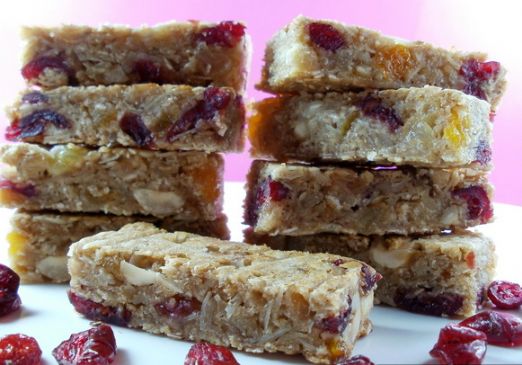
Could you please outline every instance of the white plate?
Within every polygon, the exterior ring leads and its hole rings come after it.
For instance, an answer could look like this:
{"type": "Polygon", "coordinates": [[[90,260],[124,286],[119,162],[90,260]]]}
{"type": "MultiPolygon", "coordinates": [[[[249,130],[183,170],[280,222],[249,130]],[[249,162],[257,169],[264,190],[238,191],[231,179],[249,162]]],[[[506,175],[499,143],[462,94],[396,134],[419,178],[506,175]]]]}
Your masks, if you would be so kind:
{"type": "MultiPolygon", "coordinates": [[[[428,353],[437,339],[439,330],[451,320],[414,314],[387,307],[376,307],[370,316],[374,324],[374,330],[370,335],[360,340],[355,347],[354,354],[363,354],[369,357],[377,364],[434,364],[428,353]]],[[[79,316],[68,302],[66,295],[66,285],[22,285],[19,292],[23,302],[23,310],[13,315],[0,319],[0,335],[11,333],[22,333],[36,337],[43,351],[43,357],[48,365],[56,363],[51,354],[52,349],[74,332],[78,332],[89,328],[89,321],[79,316]]],[[[113,326],[118,346],[117,365],[143,365],[182,364],[192,343],[174,340],[134,330],[113,326]]],[[[498,278],[522,282],[520,266],[522,258],[522,244],[515,228],[522,223],[522,208],[506,205],[495,205],[497,221],[480,229],[495,239],[499,260],[498,278]]],[[[241,183],[227,183],[225,191],[227,199],[225,207],[233,233],[233,239],[241,240],[241,208],[243,193],[241,183]]],[[[270,355],[252,355],[235,351],[235,356],[241,365],[286,364],[307,364],[305,360],[298,356],[270,355]]],[[[522,364],[522,348],[514,349],[489,346],[487,352],[484,364],[522,364]]],[[[9,211],[0,211],[1,222],[0,227],[1,235],[5,236],[9,211]]],[[[0,261],[5,262],[5,252],[1,251],[0,261]]],[[[512,312],[520,315],[522,311],[512,312]]]]}

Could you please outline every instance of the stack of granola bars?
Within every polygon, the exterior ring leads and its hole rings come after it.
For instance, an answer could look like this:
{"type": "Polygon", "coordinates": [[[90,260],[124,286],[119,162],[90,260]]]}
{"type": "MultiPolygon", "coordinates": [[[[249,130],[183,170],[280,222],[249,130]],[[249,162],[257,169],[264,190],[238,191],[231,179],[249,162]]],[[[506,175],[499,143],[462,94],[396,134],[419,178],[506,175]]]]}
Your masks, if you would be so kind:
{"type": "Polygon", "coordinates": [[[14,268],[26,282],[50,281],[61,282],[68,280],[66,253],[70,243],[100,231],[113,230],[134,221],[148,221],[168,230],[182,230],[223,238],[229,237],[223,210],[223,159],[219,152],[240,151],[243,147],[244,106],[242,99],[246,81],[250,42],[242,24],[233,22],[210,23],[189,22],[167,24],[151,28],[132,29],[110,26],[99,28],[68,26],[57,28],[28,28],[23,32],[27,42],[22,73],[29,87],[7,111],[10,122],[6,132],[6,139],[19,143],[3,146],[0,153],[1,160],[6,166],[0,186],[0,204],[18,209],[12,219],[12,231],[8,236],[10,257],[14,268]]]}
{"type": "Polygon", "coordinates": [[[491,202],[492,191],[487,174],[491,168],[492,116],[505,88],[504,69],[496,62],[485,62],[485,54],[448,51],[420,42],[410,43],[382,36],[376,32],[329,21],[316,21],[299,17],[274,36],[267,46],[261,89],[278,95],[257,103],[248,127],[253,157],[268,159],[254,161],[248,179],[248,191],[245,203],[246,241],[253,243],[266,243],[275,248],[328,252],[358,258],[375,267],[383,276],[375,295],[378,301],[412,311],[435,315],[471,315],[483,299],[484,287],[491,281],[495,264],[494,245],[487,237],[464,229],[491,221],[493,214],[491,202]]]}

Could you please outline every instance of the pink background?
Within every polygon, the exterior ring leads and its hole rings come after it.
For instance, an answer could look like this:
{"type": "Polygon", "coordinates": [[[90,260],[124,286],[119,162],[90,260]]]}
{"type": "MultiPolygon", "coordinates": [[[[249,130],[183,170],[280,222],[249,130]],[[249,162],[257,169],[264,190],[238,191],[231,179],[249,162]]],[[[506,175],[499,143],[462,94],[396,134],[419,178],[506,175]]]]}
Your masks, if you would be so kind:
{"type": "MultiPolygon", "coordinates": [[[[522,48],[520,44],[521,28],[522,1],[437,0],[400,1],[294,0],[231,1],[221,0],[204,1],[200,0],[183,1],[167,0],[103,0],[77,1],[57,0],[33,1],[16,0],[0,2],[0,20],[2,55],[0,59],[0,105],[7,105],[24,85],[20,73],[19,54],[21,47],[18,35],[20,24],[56,25],[62,23],[73,23],[95,25],[103,23],[117,23],[135,26],[146,24],[150,25],[171,20],[201,19],[214,21],[225,20],[242,20],[246,22],[254,44],[253,62],[248,90],[249,97],[259,99],[264,95],[254,90],[253,85],[259,78],[265,42],[281,27],[299,14],[317,18],[329,18],[356,25],[373,28],[390,35],[408,39],[422,40],[446,47],[455,47],[464,51],[487,51],[491,59],[501,61],[508,70],[509,87],[495,120],[494,162],[496,167],[490,178],[496,187],[496,201],[522,205],[520,158],[522,154],[522,124],[518,122],[519,112],[517,100],[522,91],[522,48]]],[[[249,165],[249,157],[246,153],[227,156],[226,180],[243,181],[249,165]]],[[[5,117],[1,116],[0,123],[5,124],[5,117]]]]}

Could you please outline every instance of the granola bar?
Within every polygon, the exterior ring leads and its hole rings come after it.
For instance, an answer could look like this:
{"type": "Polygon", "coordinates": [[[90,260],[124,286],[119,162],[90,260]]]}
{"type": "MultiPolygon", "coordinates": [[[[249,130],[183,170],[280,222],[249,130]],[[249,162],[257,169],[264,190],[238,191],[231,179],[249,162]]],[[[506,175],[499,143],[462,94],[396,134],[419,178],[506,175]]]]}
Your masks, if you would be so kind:
{"type": "Polygon", "coordinates": [[[274,93],[300,92],[304,90],[314,91],[347,90],[360,88],[383,89],[394,89],[430,85],[459,90],[490,102],[495,110],[506,87],[505,70],[497,61],[486,62],[486,55],[482,53],[465,53],[442,49],[423,42],[410,42],[384,36],[374,31],[327,20],[314,20],[299,16],[274,36],[267,45],[262,79],[257,88],[274,93]]]}
{"type": "Polygon", "coordinates": [[[256,160],[252,165],[248,178],[247,186],[248,190],[245,202],[245,223],[253,227],[255,232],[273,235],[303,235],[321,233],[337,233],[371,235],[379,235],[391,233],[404,234],[439,232],[444,229],[463,228],[489,222],[492,218],[491,189],[485,173],[466,168],[444,169],[414,169],[410,167],[385,168],[324,166],[314,166],[294,164],[285,164],[256,160]]]}
{"type": "Polygon", "coordinates": [[[266,244],[275,249],[284,250],[299,250],[311,252],[326,252],[355,258],[366,262],[383,275],[375,294],[376,303],[382,303],[413,312],[439,316],[469,316],[474,314],[485,299],[485,289],[493,279],[496,261],[494,245],[490,239],[479,233],[464,231],[427,236],[373,236],[322,234],[302,236],[272,236],[256,234],[249,228],[245,233],[246,242],[258,244],[266,244]]]}
{"type": "Polygon", "coordinates": [[[123,146],[167,150],[200,150],[208,152],[222,152],[241,151],[243,147],[244,108],[242,100],[231,88],[201,87],[193,87],[182,85],[137,84],[139,85],[92,86],[88,87],[62,87],[47,91],[24,90],[8,111],[10,125],[5,133],[8,140],[48,144],[78,143],[93,146],[123,146]]]}
{"type": "Polygon", "coordinates": [[[368,333],[371,327],[368,315],[373,303],[373,291],[379,276],[371,267],[358,261],[334,255],[276,251],[264,246],[248,245],[199,236],[181,232],[168,233],[148,224],[137,223],[124,227],[116,232],[107,232],[83,239],[72,245],[69,254],[69,270],[72,277],[70,299],[77,310],[93,320],[103,320],[175,338],[209,342],[251,352],[283,352],[289,354],[302,353],[310,362],[327,364],[340,357],[348,356],[357,338],[368,333]]]}
{"type": "Polygon", "coordinates": [[[227,219],[224,215],[213,221],[191,220],[177,220],[170,217],[162,218],[156,218],[148,216],[121,216],[94,214],[65,214],[16,212],[11,219],[11,230],[7,236],[9,257],[13,268],[20,276],[22,281],[26,283],[52,282],[59,283],[68,282],[70,278],[67,269],[67,252],[71,243],[103,231],[117,230],[127,224],[137,222],[148,222],[168,231],[184,231],[228,240],[230,234],[226,224],[227,219]]]}
{"type": "Polygon", "coordinates": [[[97,28],[83,26],[67,25],[59,27],[25,27],[22,34],[26,44],[23,60],[22,74],[29,85],[37,85],[47,89],[55,88],[60,86],[130,84],[148,82],[163,84],[185,84],[197,86],[230,86],[240,93],[244,91],[250,56],[250,38],[245,32],[245,26],[237,22],[206,23],[197,21],[173,22],[151,27],[132,28],[108,25],[97,28]]]}
{"type": "Polygon", "coordinates": [[[222,214],[223,194],[223,158],[217,154],[207,154],[203,152],[162,152],[123,148],[107,148],[89,149],[73,144],[55,146],[50,148],[24,143],[0,147],[0,161],[8,165],[2,172],[3,179],[0,183],[0,204],[13,208],[19,208],[30,211],[55,210],[62,212],[101,212],[119,215],[151,215],[157,217],[171,217],[182,220],[215,220],[222,214]]]}
{"type": "Polygon", "coordinates": [[[255,157],[266,157],[284,161],[289,160],[312,161],[317,160],[344,161],[385,165],[410,165],[424,167],[456,167],[474,164],[477,168],[488,169],[491,165],[492,123],[489,122],[490,108],[488,103],[458,91],[428,86],[423,88],[414,88],[356,93],[306,94],[269,98],[255,104],[253,116],[249,119],[249,137],[252,147],[251,153],[255,157]]]}

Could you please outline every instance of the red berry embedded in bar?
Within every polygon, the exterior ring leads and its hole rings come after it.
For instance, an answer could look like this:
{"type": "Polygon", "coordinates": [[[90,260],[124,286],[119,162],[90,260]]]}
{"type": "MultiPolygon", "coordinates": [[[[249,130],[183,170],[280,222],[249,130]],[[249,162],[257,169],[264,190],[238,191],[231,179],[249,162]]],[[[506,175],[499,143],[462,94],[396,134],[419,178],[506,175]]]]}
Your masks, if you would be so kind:
{"type": "Polygon", "coordinates": [[[23,105],[24,104],[32,104],[45,103],[48,101],[48,97],[44,94],[38,91],[32,91],[23,95],[21,100],[23,105]]]}
{"type": "Polygon", "coordinates": [[[268,183],[268,194],[271,200],[275,201],[277,202],[287,198],[290,193],[290,190],[285,185],[278,181],[270,179],[268,183]]]}
{"type": "Polygon", "coordinates": [[[397,307],[411,312],[437,316],[441,316],[443,315],[450,316],[454,315],[462,308],[464,300],[463,296],[455,293],[434,293],[427,291],[419,293],[417,289],[413,288],[398,288],[395,293],[394,297],[394,301],[397,307]]]}
{"type": "Polygon", "coordinates": [[[330,24],[320,23],[315,22],[308,25],[308,30],[309,36],[313,43],[322,48],[329,51],[335,52],[346,44],[345,40],[342,34],[330,24]]]}
{"type": "Polygon", "coordinates": [[[154,137],[152,133],[146,126],[143,120],[140,115],[130,112],[126,112],[120,120],[119,125],[123,132],[130,136],[133,141],[140,147],[153,148],[155,147],[154,141],[154,137]]]}
{"type": "Polygon", "coordinates": [[[487,99],[486,94],[484,90],[484,86],[487,81],[496,77],[500,70],[500,63],[494,61],[486,62],[480,62],[474,59],[468,59],[461,66],[459,73],[464,80],[464,87],[463,91],[468,94],[475,96],[481,99],[487,99]]]}
{"type": "Polygon", "coordinates": [[[155,304],[156,310],[161,314],[167,316],[171,318],[180,320],[200,311],[201,309],[201,303],[197,299],[177,294],[173,297],[162,302],[155,304]]]}
{"type": "Polygon", "coordinates": [[[69,84],[75,84],[74,76],[71,72],[69,68],[66,64],[63,58],[56,56],[42,56],[31,61],[25,65],[22,69],[22,76],[27,80],[31,80],[36,79],[47,69],[53,69],[56,71],[60,71],[68,76],[68,80],[69,84]]]}
{"type": "Polygon", "coordinates": [[[377,282],[382,279],[382,275],[376,272],[372,274],[372,271],[368,265],[364,264],[361,268],[362,283],[362,287],[361,287],[364,293],[368,293],[369,291],[373,289],[377,282]]]}
{"type": "Polygon", "coordinates": [[[161,66],[153,61],[151,60],[141,59],[143,60],[137,60],[134,64],[133,71],[138,77],[138,83],[162,83],[161,70],[161,66]]]}
{"type": "Polygon", "coordinates": [[[5,136],[7,140],[15,141],[26,138],[39,136],[44,133],[45,129],[48,124],[52,124],[55,128],[62,129],[66,129],[70,128],[70,123],[64,116],[48,109],[42,109],[25,116],[19,120],[15,121],[12,125],[7,128],[5,136]]]}
{"type": "Polygon", "coordinates": [[[213,27],[209,27],[204,29],[197,35],[197,39],[204,42],[209,45],[216,45],[224,47],[232,48],[236,46],[244,35],[245,33],[245,26],[242,24],[230,21],[224,21],[213,27]]]}
{"type": "Polygon", "coordinates": [[[126,327],[131,318],[131,313],[124,307],[113,307],[104,305],[82,297],[70,291],[68,291],[69,300],[74,307],[76,311],[82,314],[89,319],[96,321],[101,321],[126,327]]]}
{"type": "Polygon", "coordinates": [[[34,185],[30,183],[24,184],[17,184],[9,180],[0,180],[0,190],[2,189],[6,189],[25,196],[29,198],[37,195],[37,193],[36,189],[34,185]]]}
{"type": "Polygon", "coordinates": [[[172,124],[172,126],[167,130],[166,137],[167,141],[171,142],[175,140],[179,135],[197,130],[201,124],[212,122],[211,121],[219,112],[227,107],[231,99],[231,94],[222,89],[214,87],[208,87],[205,91],[202,99],[197,102],[195,106],[184,112],[180,118],[172,124]]]}
{"type": "Polygon", "coordinates": [[[482,186],[468,186],[470,187],[461,188],[453,190],[452,195],[464,200],[467,204],[468,212],[468,218],[474,220],[478,218],[482,224],[486,223],[492,218],[493,214],[493,210],[491,206],[490,200],[486,191],[482,186]]]}
{"type": "Polygon", "coordinates": [[[358,102],[358,106],[364,115],[374,118],[387,125],[390,131],[390,132],[394,132],[405,124],[397,115],[392,107],[385,106],[380,98],[370,95],[368,95],[358,102]]]}

